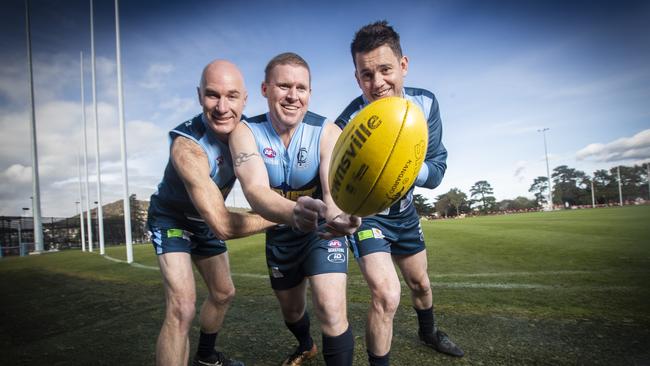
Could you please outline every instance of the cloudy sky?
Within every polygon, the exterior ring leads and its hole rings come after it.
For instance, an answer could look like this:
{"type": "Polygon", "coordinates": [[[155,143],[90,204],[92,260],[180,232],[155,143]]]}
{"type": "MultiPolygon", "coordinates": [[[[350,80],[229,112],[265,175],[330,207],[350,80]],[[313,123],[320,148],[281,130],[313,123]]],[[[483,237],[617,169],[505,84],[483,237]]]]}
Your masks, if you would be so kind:
{"type": "MultiPolygon", "coordinates": [[[[443,140],[449,151],[448,171],[439,189],[418,191],[431,199],[456,187],[467,193],[476,180],[487,180],[494,188],[497,199],[532,196],[527,190],[535,177],[546,174],[542,128],[546,128],[551,168],[565,164],[590,174],[597,169],[647,162],[650,152],[650,1],[399,1],[243,1],[121,1],[120,8],[129,181],[129,191],[146,200],[158,184],[168,157],[166,131],[200,111],[195,90],[202,67],[214,58],[226,58],[238,64],[245,75],[249,94],[246,115],[264,113],[267,104],[259,92],[265,63],[279,52],[297,51],[311,64],[313,80],[311,110],[334,119],[359,91],[354,79],[349,44],[357,28],[378,19],[388,19],[401,34],[404,52],[411,60],[406,84],[432,90],[439,99],[444,129],[443,140]]],[[[79,53],[83,50],[91,202],[97,200],[95,165],[95,133],[92,104],[90,62],[89,1],[35,0],[31,1],[36,121],[42,209],[43,216],[72,216],[79,197],[77,160],[83,153],[79,53]]],[[[20,215],[23,207],[30,207],[32,192],[24,1],[4,0],[0,18],[0,215],[20,215]]],[[[122,199],[115,49],[114,0],[94,0],[97,95],[103,202],[122,199]]],[[[240,190],[227,201],[236,206],[245,205],[240,190]]]]}

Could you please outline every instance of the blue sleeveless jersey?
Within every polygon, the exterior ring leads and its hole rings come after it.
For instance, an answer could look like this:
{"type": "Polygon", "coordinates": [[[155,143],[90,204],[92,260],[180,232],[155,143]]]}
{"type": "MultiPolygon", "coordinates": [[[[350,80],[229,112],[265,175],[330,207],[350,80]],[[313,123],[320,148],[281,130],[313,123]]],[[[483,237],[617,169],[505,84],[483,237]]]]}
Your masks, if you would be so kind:
{"type": "MultiPolygon", "coordinates": [[[[178,136],[183,136],[197,143],[203,150],[207,156],[210,167],[210,177],[220,190],[225,200],[235,181],[234,171],[231,156],[228,145],[217,138],[207,125],[202,113],[179,125],[169,132],[169,147],[178,136]]],[[[166,167],[163,178],[156,191],[151,197],[151,204],[155,209],[153,213],[157,211],[182,217],[200,219],[199,215],[188,194],[183,182],[174,168],[170,158],[166,167]]]]}
{"type": "MultiPolygon", "coordinates": [[[[413,197],[414,185],[432,189],[439,185],[446,170],[447,151],[442,142],[442,125],[440,117],[439,106],[435,95],[429,91],[424,89],[406,87],[403,91],[404,98],[413,102],[420,107],[427,119],[428,125],[428,147],[423,166],[415,183],[404,197],[388,209],[377,215],[382,217],[403,218],[415,214],[415,208],[413,204],[413,197]]],[[[356,116],[359,111],[369,104],[368,100],[362,95],[352,101],[334,122],[342,129],[356,116]]]]}
{"type": "MultiPolygon", "coordinates": [[[[322,191],[319,172],[320,166],[320,140],[326,118],[311,112],[307,112],[303,120],[295,130],[288,147],[286,147],[272,125],[268,114],[259,115],[243,121],[250,129],[256,141],[257,149],[265,164],[267,171],[271,188],[285,198],[295,201],[302,196],[309,196],[320,199],[322,198],[322,191]]],[[[293,232],[290,228],[280,225],[267,231],[269,241],[279,245],[286,245],[295,243],[306,237],[307,234],[293,232]]]]}

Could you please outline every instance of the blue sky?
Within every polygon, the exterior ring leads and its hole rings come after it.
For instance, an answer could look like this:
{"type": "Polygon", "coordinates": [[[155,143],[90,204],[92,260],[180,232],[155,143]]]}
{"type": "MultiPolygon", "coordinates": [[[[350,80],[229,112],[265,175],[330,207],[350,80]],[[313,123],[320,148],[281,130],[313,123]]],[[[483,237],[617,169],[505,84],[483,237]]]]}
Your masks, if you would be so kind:
{"type": "MultiPolygon", "coordinates": [[[[551,169],[563,163],[590,174],[596,169],[646,162],[650,155],[650,3],[643,1],[404,1],[315,2],[309,1],[182,1],[175,2],[121,1],[120,14],[130,192],[147,200],[161,177],[168,157],[166,131],[200,111],[195,90],[202,67],[214,58],[226,58],[241,66],[250,95],[245,113],[251,116],[265,111],[266,103],[259,91],[266,61],[282,51],[299,52],[311,65],[313,82],[310,109],[333,120],[360,91],[354,79],[349,45],[355,31],[364,24],[386,18],[401,35],[403,51],[411,59],[406,85],[430,89],[439,99],[444,129],[443,140],[449,151],[448,171],[439,189],[417,191],[430,199],[455,187],[467,193],[476,180],[491,182],[498,200],[524,195],[535,177],[546,174],[543,140],[538,128],[551,128],[547,133],[551,169]]],[[[32,38],[42,211],[44,217],[73,215],[79,192],[76,164],[82,142],[79,69],[79,51],[84,51],[86,109],[91,202],[96,200],[90,61],[89,1],[32,0],[32,38]]],[[[0,15],[0,114],[0,215],[19,215],[22,207],[30,207],[31,173],[24,10],[23,1],[6,0],[0,15]]],[[[95,0],[95,38],[97,61],[97,86],[103,202],[122,198],[115,64],[114,1],[95,0]]],[[[227,203],[241,206],[244,201],[238,189],[227,203]]]]}

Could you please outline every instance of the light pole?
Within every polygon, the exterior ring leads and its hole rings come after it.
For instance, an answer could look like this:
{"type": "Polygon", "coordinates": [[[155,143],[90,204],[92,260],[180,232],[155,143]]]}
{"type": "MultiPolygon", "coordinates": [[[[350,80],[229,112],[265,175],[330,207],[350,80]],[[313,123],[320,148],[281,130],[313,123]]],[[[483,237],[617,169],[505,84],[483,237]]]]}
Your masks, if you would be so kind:
{"type": "Polygon", "coordinates": [[[536,130],[544,135],[543,136],[545,153],[546,165],[549,192],[548,193],[548,210],[553,210],[552,193],[552,185],[549,166],[548,156],[548,152],[546,139],[545,132],[549,130],[549,128],[545,128],[541,129],[536,130]]]}
{"type": "Polygon", "coordinates": [[[75,203],[77,210],[79,214],[80,224],[80,243],[82,251],[85,251],[85,240],[84,236],[85,236],[84,228],[84,224],[83,211],[80,206],[81,202],[79,201],[75,201],[75,203]]]}
{"type": "Polygon", "coordinates": [[[28,215],[29,208],[25,207],[22,208],[23,212],[18,222],[18,236],[19,250],[20,256],[25,256],[27,253],[25,246],[22,241],[22,221],[23,217],[28,215]]]}
{"type": "Polygon", "coordinates": [[[622,208],[623,205],[622,186],[622,183],[620,173],[620,166],[617,166],[617,175],[618,181],[619,199],[619,203],[622,208]]]}
{"type": "Polygon", "coordinates": [[[590,181],[591,187],[592,204],[592,208],[595,208],[595,195],[594,188],[593,177],[590,181]]]}

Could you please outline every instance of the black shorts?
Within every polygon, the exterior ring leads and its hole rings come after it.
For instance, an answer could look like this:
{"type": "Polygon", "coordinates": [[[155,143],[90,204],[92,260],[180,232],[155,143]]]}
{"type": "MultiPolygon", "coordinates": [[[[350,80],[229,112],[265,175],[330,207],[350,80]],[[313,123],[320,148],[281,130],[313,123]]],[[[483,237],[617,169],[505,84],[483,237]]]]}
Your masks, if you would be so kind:
{"type": "Polygon", "coordinates": [[[361,226],[351,239],[351,247],[356,258],[362,257],[369,254],[377,252],[387,252],[393,255],[410,255],[415,254],[425,249],[425,243],[418,215],[414,213],[406,218],[394,219],[378,216],[363,217],[361,226]]]}
{"type": "Polygon", "coordinates": [[[163,208],[158,207],[155,209],[150,209],[148,218],[147,225],[153,246],[157,255],[173,252],[185,252],[193,255],[206,256],[212,256],[221,254],[227,251],[226,243],[216,237],[203,220],[199,218],[180,216],[175,213],[165,213],[163,208]]]}
{"type": "Polygon", "coordinates": [[[348,261],[348,243],[345,237],[328,240],[321,239],[315,234],[307,236],[299,245],[277,245],[267,239],[266,248],[266,256],[272,288],[276,290],[287,290],[299,285],[305,277],[326,273],[347,273],[348,261]]]}

